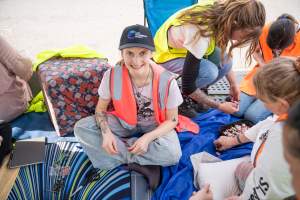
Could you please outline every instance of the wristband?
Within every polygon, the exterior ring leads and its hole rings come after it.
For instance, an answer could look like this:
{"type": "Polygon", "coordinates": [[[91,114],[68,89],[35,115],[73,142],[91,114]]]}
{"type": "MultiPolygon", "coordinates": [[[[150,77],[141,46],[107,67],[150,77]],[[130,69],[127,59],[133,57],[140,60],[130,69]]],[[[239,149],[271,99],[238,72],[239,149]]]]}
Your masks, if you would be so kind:
{"type": "Polygon", "coordinates": [[[241,141],[239,136],[241,135],[239,133],[236,137],[238,144],[242,144],[242,141],[241,141]]]}

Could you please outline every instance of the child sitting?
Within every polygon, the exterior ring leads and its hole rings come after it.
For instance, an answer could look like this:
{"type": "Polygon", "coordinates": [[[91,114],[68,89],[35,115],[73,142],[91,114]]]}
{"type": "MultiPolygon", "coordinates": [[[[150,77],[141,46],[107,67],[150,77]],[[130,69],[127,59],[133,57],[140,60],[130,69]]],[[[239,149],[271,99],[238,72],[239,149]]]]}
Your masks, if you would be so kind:
{"type": "Polygon", "coordinates": [[[236,116],[241,117],[256,123],[265,119],[273,113],[264,106],[263,102],[256,98],[255,94],[255,90],[252,83],[252,79],[258,69],[267,63],[274,58],[280,56],[300,56],[300,29],[298,21],[292,16],[288,14],[283,14],[275,20],[271,25],[266,25],[263,29],[262,33],[259,39],[259,44],[256,51],[253,54],[253,58],[254,57],[258,64],[246,75],[242,81],[240,87],[241,91],[239,106],[239,111],[233,114],[236,116]]]}
{"type": "Polygon", "coordinates": [[[238,165],[236,172],[237,179],[242,193],[239,197],[232,197],[228,199],[282,199],[292,195],[294,193],[291,186],[291,177],[288,166],[283,156],[282,135],[282,131],[284,123],[287,118],[287,113],[289,109],[300,97],[300,58],[295,59],[291,58],[280,57],[273,60],[260,69],[254,77],[253,81],[257,96],[263,102],[266,107],[272,111],[275,115],[257,124],[243,134],[238,135],[235,137],[221,137],[214,142],[219,150],[223,150],[239,144],[251,141],[255,142],[253,148],[251,155],[251,163],[245,166],[245,163],[241,163],[242,167],[238,165]],[[250,172],[245,175],[245,169],[250,172]]]}
{"type": "Polygon", "coordinates": [[[154,43],[149,30],[145,27],[140,25],[133,25],[124,29],[121,37],[119,49],[121,50],[122,60],[113,68],[105,73],[99,88],[99,99],[94,116],[88,117],[81,120],[75,125],[74,132],[92,163],[94,167],[102,169],[111,169],[123,164],[128,164],[128,169],[140,172],[146,176],[152,189],[156,188],[159,182],[160,175],[159,166],[168,166],[176,164],[179,160],[181,156],[181,149],[175,127],[180,131],[180,127],[198,132],[198,126],[186,118],[181,122],[182,117],[178,117],[178,106],[183,102],[182,97],[176,81],[172,74],[155,63],[151,60],[154,49],[154,43]],[[108,111],[108,106],[111,101],[113,105],[113,111],[108,111]]]}

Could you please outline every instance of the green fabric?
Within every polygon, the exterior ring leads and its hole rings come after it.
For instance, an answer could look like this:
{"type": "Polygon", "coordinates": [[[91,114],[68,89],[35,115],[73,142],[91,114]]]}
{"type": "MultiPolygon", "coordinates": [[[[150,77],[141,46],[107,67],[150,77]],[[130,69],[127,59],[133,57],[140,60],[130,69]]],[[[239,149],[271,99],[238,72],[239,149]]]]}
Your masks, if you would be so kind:
{"type": "Polygon", "coordinates": [[[104,55],[97,52],[83,45],[75,45],[70,47],[62,49],[46,50],[39,53],[36,57],[37,59],[35,63],[34,62],[33,70],[36,71],[38,66],[42,63],[48,60],[53,57],[60,56],[58,57],[69,58],[106,58],[104,55]]]}
{"type": "Polygon", "coordinates": [[[31,112],[46,112],[47,110],[47,108],[44,102],[44,97],[42,91],[40,91],[32,100],[30,103],[30,104],[26,112],[26,113],[31,112]]]}
{"type": "MultiPolygon", "coordinates": [[[[46,50],[41,52],[37,54],[36,58],[37,58],[33,66],[33,71],[36,71],[39,65],[53,57],[72,58],[102,58],[106,59],[106,57],[102,54],[98,53],[97,51],[93,50],[86,46],[82,45],[75,45],[70,47],[62,49],[46,50]]],[[[44,99],[42,92],[39,92],[33,99],[30,103],[30,104],[26,112],[43,112],[47,111],[47,107],[45,106],[44,99]]]]}

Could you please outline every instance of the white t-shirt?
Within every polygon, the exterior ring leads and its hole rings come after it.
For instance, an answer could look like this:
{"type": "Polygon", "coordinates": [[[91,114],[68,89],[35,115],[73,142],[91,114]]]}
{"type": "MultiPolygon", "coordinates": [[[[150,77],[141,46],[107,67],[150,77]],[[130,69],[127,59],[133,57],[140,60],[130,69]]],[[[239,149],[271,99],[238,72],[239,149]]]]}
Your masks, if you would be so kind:
{"type": "Polygon", "coordinates": [[[196,25],[190,24],[183,24],[185,25],[177,26],[172,26],[168,31],[168,43],[170,47],[177,48],[184,48],[186,49],[199,59],[201,59],[205,54],[209,46],[210,41],[210,37],[203,37],[198,34],[199,30],[196,25]]]}
{"type": "Polygon", "coordinates": [[[243,200],[250,199],[265,199],[280,200],[285,198],[294,194],[291,184],[291,176],[288,165],[284,158],[283,154],[282,135],[283,126],[283,122],[276,122],[277,116],[272,116],[254,126],[245,133],[246,137],[255,142],[251,154],[251,160],[253,164],[254,162],[255,156],[259,147],[263,141],[265,137],[267,137],[264,148],[261,153],[256,162],[256,166],[249,175],[246,181],[244,190],[241,196],[243,200]]]}
{"type": "MultiPolygon", "coordinates": [[[[152,81],[151,83],[143,87],[137,89],[138,91],[137,90],[136,92],[136,87],[133,87],[135,97],[137,105],[137,115],[138,125],[145,126],[156,124],[156,120],[155,119],[152,98],[152,81]],[[141,93],[138,96],[137,93],[141,93]]],[[[183,101],[183,99],[179,88],[177,84],[176,80],[172,80],[170,84],[168,100],[166,106],[167,109],[172,109],[178,107],[183,101]]],[[[98,90],[99,97],[107,100],[111,99],[110,86],[109,80],[110,78],[110,70],[109,70],[105,72],[105,73],[102,80],[98,90]]]]}

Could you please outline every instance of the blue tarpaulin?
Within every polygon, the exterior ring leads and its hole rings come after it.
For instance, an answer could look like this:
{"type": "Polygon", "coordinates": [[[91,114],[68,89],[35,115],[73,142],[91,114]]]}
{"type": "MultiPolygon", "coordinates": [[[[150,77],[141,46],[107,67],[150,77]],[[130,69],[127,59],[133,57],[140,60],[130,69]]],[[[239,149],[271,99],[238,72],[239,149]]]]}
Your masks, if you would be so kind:
{"type": "Polygon", "coordinates": [[[60,137],[57,135],[49,117],[48,112],[36,113],[37,112],[32,112],[30,113],[26,113],[22,115],[10,123],[12,127],[12,136],[17,140],[33,138],[40,137],[47,137],[47,140],[49,143],[61,141],[65,141],[76,142],[76,140],[73,134],[68,135],[65,137],[60,137]]]}
{"type": "Polygon", "coordinates": [[[179,137],[182,149],[182,156],[178,165],[163,168],[163,174],[162,182],[159,188],[157,189],[152,198],[152,200],[182,200],[187,199],[191,196],[192,192],[196,190],[193,185],[193,170],[192,165],[190,159],[190,155],[205,151],[209,153],[218,157],[223,160],[231,159],[241,157],[250,154],[252,149],[253,144],[251,143],[245,144],[220,153],[221,155],[216,155],[216,151],[213,142],[219,135],[219,128],[224,125],[231,123],[239,119],[232,116],[221,112],[217,110],[211,110],[204,114],[200,114],[194,119],[200,126],[200,134],[196,135],[188,132],[179,133],[179,137]]]}

